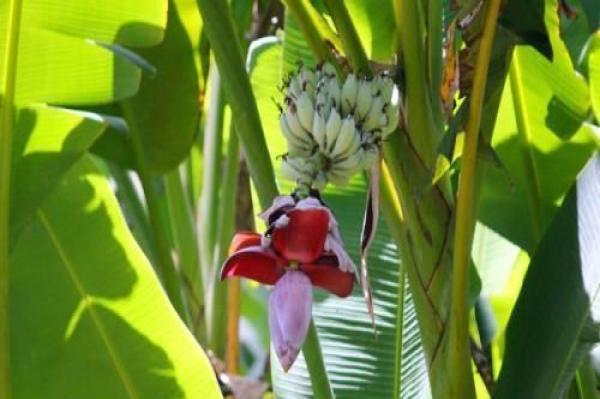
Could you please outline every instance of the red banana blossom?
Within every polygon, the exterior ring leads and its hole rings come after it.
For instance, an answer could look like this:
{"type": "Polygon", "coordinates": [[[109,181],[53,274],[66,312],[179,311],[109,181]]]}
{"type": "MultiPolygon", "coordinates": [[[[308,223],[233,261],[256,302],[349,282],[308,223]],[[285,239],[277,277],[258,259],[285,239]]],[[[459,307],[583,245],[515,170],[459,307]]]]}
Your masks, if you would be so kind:
{"type": "Polygon", "coordinates": [[[290,196],[276,197],[273,205],[261,215],[270,226],[264,236],[251,232],[241,232],[236,234],[230,248],[230,257],[226,260],[221,273],[222,279],[234,276],[245,277],[261,283],[275,286],[269,297],[269,322],[272,342],[283,369],[287,371],[295,361],[304,341],[310,323],[312,306],[312,287],[316,286],[342,297],[346,297],[351,293],[355,279],[355,269],[352,261],[343,248],[336,221],[331,211],[316,198],[310,197],[297,202],[290,196]]]}

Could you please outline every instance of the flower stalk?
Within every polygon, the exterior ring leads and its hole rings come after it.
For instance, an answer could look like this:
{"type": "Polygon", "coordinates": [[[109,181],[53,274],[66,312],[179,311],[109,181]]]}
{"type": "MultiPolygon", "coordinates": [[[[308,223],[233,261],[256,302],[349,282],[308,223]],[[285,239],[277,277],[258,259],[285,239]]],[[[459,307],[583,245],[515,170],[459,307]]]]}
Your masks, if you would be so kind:
{"type": "Polygon", "coordinates": [[[464,148],[461,162],[456,209],[456,223],[454,239],[454,248],[452,286],[451,317],[449,336],[449,348],[448,367],[451,377],[449,381],[452,386],[454,394],[463,398],[471,398],[475,397],[472,375],[469,367],[465,370],[464,364],[470,364],[468,335],[469,311],[468,301],[469,267],[470,255],[477,212],[476,168],[477,164],[477,150],[484,97],[487,79],[487,74],[501,0],[492,0],[488,3],[485,23],[476,64],[473,87],[469,100],[469,114],[466,128],[464,148]]]}

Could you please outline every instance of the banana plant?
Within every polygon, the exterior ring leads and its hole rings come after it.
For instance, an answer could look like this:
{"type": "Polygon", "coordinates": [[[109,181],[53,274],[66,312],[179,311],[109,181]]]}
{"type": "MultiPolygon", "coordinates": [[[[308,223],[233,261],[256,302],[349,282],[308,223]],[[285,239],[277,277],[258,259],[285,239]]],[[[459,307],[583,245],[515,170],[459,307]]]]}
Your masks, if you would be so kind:
{"type": "Polygon", "coordinates": [[[311,398],[597,398],[599,393],[592,349],[598,341],[597,303],[600,232],[599,6],[590,0],[381,0],[250,0],[52,1],[8,0],[0,4],[0,375],[0,398],[63,398],[250,397],[311,398]]]}

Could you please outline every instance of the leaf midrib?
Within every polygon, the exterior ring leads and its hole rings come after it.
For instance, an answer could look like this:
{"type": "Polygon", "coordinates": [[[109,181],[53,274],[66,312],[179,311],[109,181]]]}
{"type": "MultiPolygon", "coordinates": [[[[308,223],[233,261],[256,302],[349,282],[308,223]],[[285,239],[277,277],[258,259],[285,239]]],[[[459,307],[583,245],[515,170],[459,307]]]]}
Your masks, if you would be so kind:
{"type": "Polygon", "coordinates": [[[527,187],[529,194],[528,198],[531,210],[532,243],[535,247],[540,240],[542,235],[543,221],[541,210],[542,203],[541,196],[541,188],[532,150],[532,144],[530,134],[530,128],[525,113],[525,109],[523,87],[523,81],[520,69],[518,51],[515,51],[509,73],[513,98],[515,117],[517,125],[517,134],[521,143],[522,158],[525,171],[525,175],[528,182],[527,187]]]}
{"type": "MultiPolygon", "coordinates": [[[[99,336],[106,347],[113,364],[118,375],[121,380],[129,398],[134,399],[141,399],[135,388],[121,358],[120,358],[100,317],[95,310],[93,306],[87,306],[93,322],[96,325],[99,336]]],[[[39,219],[47,234],[50,239],[70,278],[77,291],[85,303],[89,303],[89,295],[87,295],[83,284],[60,242],[57,235],[54,231],[49,220],[40,208],[37,213],[39,219]]]]}

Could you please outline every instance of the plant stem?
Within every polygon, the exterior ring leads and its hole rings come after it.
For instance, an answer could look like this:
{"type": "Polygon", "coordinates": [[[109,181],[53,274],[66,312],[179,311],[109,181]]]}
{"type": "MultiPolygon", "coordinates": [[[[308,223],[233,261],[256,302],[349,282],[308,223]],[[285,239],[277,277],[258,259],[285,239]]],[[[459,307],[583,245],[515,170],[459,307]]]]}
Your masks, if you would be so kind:
{"type": "MultiPolygon", "coordinates": [[[[200,251],[203,279],[208,287],[211,283],[213,270],[214,249],[217,241],[217,211],[219,204],[219,199],[222,162],[222,142],[225,104],[222,90],[220,74],[214,62],[210,67],[209,79],[210,83],[209,106],[204,130],[202,187],[198,215],[199,219],[200,251]]],[[[209,330],[209,339],[211,335],[209,330]]]]}
{"type": "Polygon", "coordinates": [[[357,31],[356,31],[346,7],[342,1],[338,0],[323,0],[333,20],[341,38],[342,45],[347,56],[354,70],[371,76],[371,69],[369,61],[360,41],[357,31]]]}
{"type": "Polygon", "coordinates": [[[141,181],[145,196],[152,235],[153,246],[158,259],[158,264],[164,288],[173,306],[184,322],[188,325],[190,324],[190,319],[187,314],[183,301],[180,288],[180,279],[171,256],[171,248],[169,243],[168,234],[170,226],[164,224],[164,220],[161,214],[160,200],[161,190],[165,189],[161,186],[162,182],[159,178],[152,176],[148,170],[143,147],[141,141],[141,133],[135,123],[135,118],[131,117],[132,112],[130,104],[126,101],[121,103],[121,109],[129,125],[131,141],[136,160],[137,171],[141,181]]]}
{"type": "Polygon", "coordinates": [[[179,169],[175,168],[165,175],[165,185],[170,219],[172,223],[175,248],[179,256],[179,269],[186,281],[186,285],[191,298],[188,302],[191,320],[191,329],[201,344],[205,344],[206,336],[206,330],[204,312],[204,285],[200,269],[197,234],[195,228],[192,209],[182,183],[179,169]]]}
{"type": "Polygon", "coordinates": [[[313,320],[311,320],[305,341],[302,349],[307,367],[308,368],[314,395],[314,399],[332,399],[335,397],[326,371],[317,332],[313,320]]]}
{"type": "Polygon", "coordinates": [[[321,61],[332,61],[332,55],[326,41],[326,35],[324,29],[320,29],[321,23],[319,14],[308,0],[283,0],[289,11],[298,23],[306,40],[311,50],[317,59],[321,61]]]}
{"type": "Polygon", "coordinates": [[[427,9],[428,15],[427,22],[428,26],[427,39],[428,78],[432,104],[431,102],[433,114],[436,118],[435,122],[440,130],[443,129],[442,104],[439,94],[441,86],[443,64],[442,53],[442,43],[444,35],[443,24],[443,17],[442,12],[443,2],[438,0],[429,0],[427,3],[427,9]]]}
{"type": "Polygon", "coordinates": [[[222,77],[222,83],[228,104],[231,106],[234,126],[246,155],[250,154],[247,159],[248,167],[257,191],[261,207],[265,209],[271,205],[273,199],[278,193],[275,177],[256,104],[252,91],[243,56],[226,0],[197,0],[204,23],[204,30],[209,40],[217,64],[222,77]]]}
{"type": "Polygon", "coordinates": [[[240,278],[234,277],[227,280],[227,302],[226,339],[225,360],[227,372],[231,374],[238,374],[239,372],[240,346],[239,337],[239,326],[241,303],[241,285],[240,278]]]}
{"type": "Polygon", "coordinates": [[[225,175],[222,182],[222,188],[217,225],[218,231],[210,283],[213,288],[213,305],[209,308],[212,312],[211,321],[211,346],[217,355],[222,358],[225,354],[225,340],[227,336],[227,305],[228,285],[220,282],[220,269],[228,254],[228,250],[234,231],[235,207],[237,188],[237,177],[239,170],[239,140],[232,127],[228,143],[225,175]]]}
{"type": "Polygon", "coordinates": [[[10,345],[10,313],[9,290],[9,270],[10,244],[9,240],[10,230],[10,201],[13,124],[15,110],[14,101],[16,89],[16,70],[22,6],[22,0],[10,0],[8,6],[6,40],[5,44],[4,69],[1,82],[0,91],[3,95],[0,105],[0,397],[7,399],[11,398],[10,345]]]}
{"type": "Polygon", "coordinates": [[[469,265],[476,215],[476,206],[477,202],[475,185],[477,158],[477,147],[479,139],[480,123],[492,45],[495,33],[501,0],[489,0],[487,12],[477,60],[472,91],[469,101],[469,114],[466,128],[464,148],[462,157],[457,198],[456,222],[454,244],[451,311],[448,351],[448,369],[450,373],[453,396],[467,399],[475,397],[473,379],[470,364],[470,359],[468,329],[468,303],[469,265]]]}
{"type": "Polygon", "coordinates": [[[152,235],[145,207],[138,195],[131,177],[129,176],[128,171],[115,164],[107,163],[111,174],[117,185],[117,195],[127,217],[132,233],[150,261],[153,265],[157,261],[157,257],[152,244],[152,235]]]}
{"type": "Polygon", "coordinates": [[[427,77],[427,68],[422,39],[424,32],[421,22],[417,1],[413,0],[395,0],[394,4],[396,22],[400,43],[403,50],[403,59],[406,78],[405,95],[409,103],[406,114],[408,122],[408,134],[416,152],[427,167],[431,168],[434,163],[436,146],[441,138],[442,132],[436,125],[432,107],[431,97],[438,98],[438,93],[431,93],[427,77]]]}

